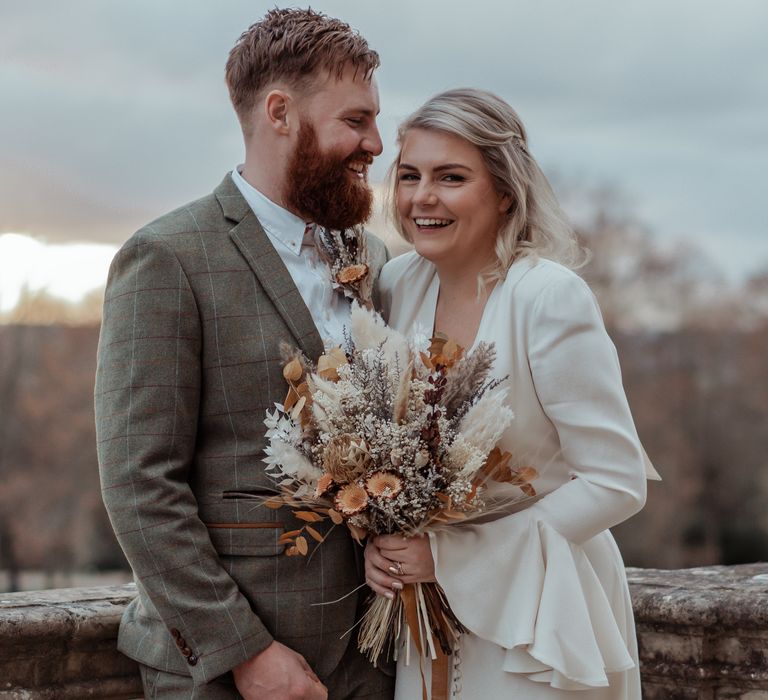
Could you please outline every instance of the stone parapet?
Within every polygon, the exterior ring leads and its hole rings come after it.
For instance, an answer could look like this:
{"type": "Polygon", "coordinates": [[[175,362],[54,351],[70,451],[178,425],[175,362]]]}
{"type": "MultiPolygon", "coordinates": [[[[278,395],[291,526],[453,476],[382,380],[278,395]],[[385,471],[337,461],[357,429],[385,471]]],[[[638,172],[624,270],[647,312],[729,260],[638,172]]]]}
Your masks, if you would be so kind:
{"type": "MultiPolygon", "coordinates": [[[[739,566],[673,570],[627,569],[636,617],[645,700],[768,700],[768,563],[739,566]]],[[[32,698],[64,700],[88,698],[119,700],[142,697],[136,665],[116,650],[117,627],[124,607],[135,594],[135,586],[131,585],[70,589],[0,595],[0,700],[26,700],[32,698]]]]}
{"type": "Polygon", "coordinates": [[[81,700],[85,698],[124,700],[143,696],[136,664],[116,650],[117,631],[122,611],[136,593],[135,585],[120,586],[50,590],[0,595],[0,700],[27,700],[33,698],[49,700],[81,700]]]}
{"type": "Polygon", "coordinates": [[[709,567],[680,570],[627,569],[638,634],[644,700],[768,700],[768,564],[751,564],[731,567],[709,567]]]}

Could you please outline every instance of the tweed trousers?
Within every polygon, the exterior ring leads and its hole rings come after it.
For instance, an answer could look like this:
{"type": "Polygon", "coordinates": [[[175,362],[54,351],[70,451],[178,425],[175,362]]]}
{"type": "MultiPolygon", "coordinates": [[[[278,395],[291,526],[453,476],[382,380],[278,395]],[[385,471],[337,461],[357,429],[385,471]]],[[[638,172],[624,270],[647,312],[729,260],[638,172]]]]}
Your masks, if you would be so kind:
{"type": "MultiPolygon", "coordinates": [[[[323,682],[328,689],[328,700],[392,700],[394,693],[394,676],[374,667],[357,649],[353,641],[348,647],[338,666],[323,682]]],[[[241,698],[235,687],[231,673],[226,674],[205,685],[195,687],[190,677],[171,674],[144,666],[140,666],[142,681],[146,700],[237,700],[241,698]]]]}

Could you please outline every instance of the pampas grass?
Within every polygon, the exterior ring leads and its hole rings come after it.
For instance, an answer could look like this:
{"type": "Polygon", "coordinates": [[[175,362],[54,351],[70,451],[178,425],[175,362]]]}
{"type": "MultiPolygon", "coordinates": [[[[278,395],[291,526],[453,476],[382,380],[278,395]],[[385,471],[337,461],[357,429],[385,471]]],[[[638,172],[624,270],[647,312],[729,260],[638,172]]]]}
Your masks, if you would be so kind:
{"type": "Polygon", "coordinates": [[[506,429],[511,423],[515,414],[505,405],[508,394],[507,389],[498,389],[484,395],[478,402],[471,406],[460,423],[458,431],[466,441],[472,444],[486,455],[497,444],[506,429]]]}

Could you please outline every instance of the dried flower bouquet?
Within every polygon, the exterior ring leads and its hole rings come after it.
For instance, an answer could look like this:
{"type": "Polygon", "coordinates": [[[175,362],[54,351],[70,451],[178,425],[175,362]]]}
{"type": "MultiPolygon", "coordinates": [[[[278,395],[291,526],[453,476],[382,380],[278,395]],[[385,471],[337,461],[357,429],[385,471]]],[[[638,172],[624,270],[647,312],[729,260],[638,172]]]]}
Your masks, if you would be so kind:
{"type": "MultiPolygon", "coordinates": [[[[322,543],[323,536],[312,524],[329,518],[337,525],[346,525],[358,543],[368,534],[398,534],[408,537],[459,524],[487,510],[483,498],[488,480],[506,483],[514,494],[512,500],[536,495],[530,481],[538,475],[531,467],[511,468],[509,455],[495,446],[514,417],[505,403],[506,390],[489,377],[494,358],[493,345],[481,343],[468,355],[454,342],[438,336],[424,349],[387,326],[375,313],[354,304],[347,347],[330,349],[312,366],[295,350],[287,358],[283,373],[290,387],[285,403],[266,415],[268,472],[277,480],[280,492],[265,502],[270,508],[290,507],[303,525],[282,535],[288,556],[308,554],[308,536],[322,543]]],[[[408,627],[419,654],[451,654],[462,628],[438,584],[410,584],[393,601],[376,595],[362,621],[358,645],[374,662],[408,627]]]]}

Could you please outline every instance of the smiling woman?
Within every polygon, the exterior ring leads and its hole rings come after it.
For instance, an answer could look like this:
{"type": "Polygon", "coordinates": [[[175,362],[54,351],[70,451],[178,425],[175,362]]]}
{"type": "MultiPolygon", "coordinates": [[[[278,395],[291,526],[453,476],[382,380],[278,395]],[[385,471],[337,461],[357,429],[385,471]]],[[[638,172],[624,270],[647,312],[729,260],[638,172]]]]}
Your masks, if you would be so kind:
{"type": "MultiPolygon", "coordinates": [[[[110,262],[116,251],[116,247],[105,244],[81,243],[49,244],[29,236],[15,233],[0,234],[0,321],[17,320],[14,312],[26,297],[43,295],[61,301],[64,307],[80,304],[90,293],[104,286],[110,262]]],[[[49,322],[55,322],[60,319],[48,318],[49,322]]]]}
{"type": "Polygon", "coordinates": [[[366,545],[366,579],[377,594],[386,596],[412,583],[437,583],[464,631],[452,648],[453,662],[408,663],[408,630],[396,644],[405,651],[398,657],[396,700],[415,698],[427,675],[437,688],[461,684],[462,697],[525,698],[529,700],[562,700],[584,690],[591,700],[639,700],[641,695],[637,645],[623,563],[609,529],[638,512],[646,501],[646,479],[656,476],[647,468],[623,387],[616,351],[606,332],[596,300],[585,282],[569,268],[583,253],[529,147],[526,132],[516,112],[503,99],[483,90],[464,88],[437,94],[406,120],[399,130],[400,151],[393,172],[393,203],[398,230],[414,244],[414,251],[387,262],[379,279],[383,311],[391,327],[409,335],[422,328],[443,334],[471,351],[484,343],[493,349],[489,376],[503,385],[499,403],[515,416],[498,440],[497,448],[511,453],[514,467],[534,469],[536,497],[509,508],[502,488],[483,498],[501,506],[482,521],[430,533],[428,537],[376,537],[366,545]]]}

